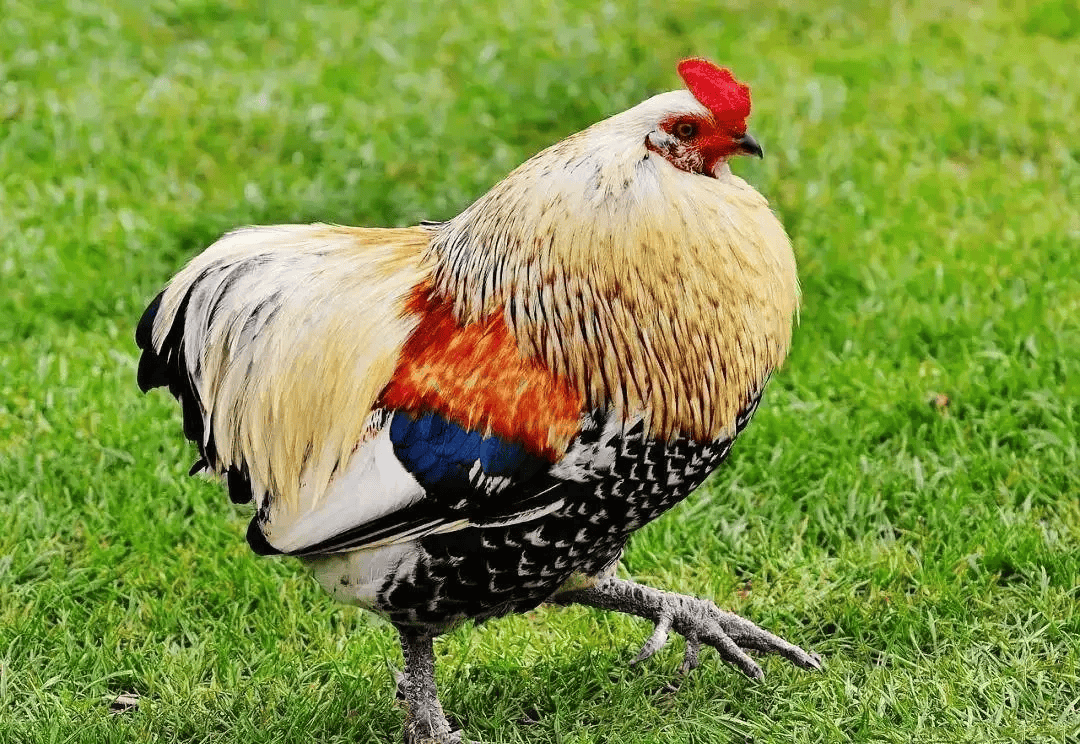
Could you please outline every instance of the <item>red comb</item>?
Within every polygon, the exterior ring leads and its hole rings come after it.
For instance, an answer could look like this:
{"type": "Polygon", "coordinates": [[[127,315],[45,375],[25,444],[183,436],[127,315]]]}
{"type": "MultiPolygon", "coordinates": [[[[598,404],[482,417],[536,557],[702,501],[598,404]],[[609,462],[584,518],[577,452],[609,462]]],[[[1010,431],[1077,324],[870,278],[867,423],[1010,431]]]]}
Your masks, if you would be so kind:
{"type": "Polygon", "coordinates": [[[681,61],[678,66],[678,72],[689,90],[700,103],[708,108],[720,124],[738,130],[745,130],[745,119],[749,116],[751,108],[749,87],[738,82],[728,69],[719,67],[711,62],[701,58],[690,58],[681,61]]]}

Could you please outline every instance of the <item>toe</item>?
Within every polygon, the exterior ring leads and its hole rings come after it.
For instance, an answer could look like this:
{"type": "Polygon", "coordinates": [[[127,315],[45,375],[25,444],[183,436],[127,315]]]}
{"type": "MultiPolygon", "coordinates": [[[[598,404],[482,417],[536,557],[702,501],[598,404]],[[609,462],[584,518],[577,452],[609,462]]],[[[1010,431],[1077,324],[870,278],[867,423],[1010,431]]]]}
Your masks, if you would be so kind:
{"type": "Polygon", "coordinates": [[[743,651],[732,639],[722,632],[718,632],[714,635],[711,635],[703,639],[706,643],[715,648],[724,660],[734,665],[747,676],[756,680],[764,679],[764,673],[758,664],[743,651]]]}
{"type": "Polygon", "coordinates": [[[806,652],[801,648],[761,628],[755,624],[735,614],[721,610],[709,602],[712,617],[723,633],[741,648],[776,654],[785,658],[797,666],[808,669],[821,669],[821,658],[816,654],[806,652]]]}
{"type": "Polygon", "coordinates": [[[672,620],[670,616],[661,616],[657,622],[654,630],[650,637],[645,643],[639,652],[630,663],[631,666],[635,666],[641,662],[651,657],[666,644],[672,620]]]}
{"type": "Polygon", "coordinates": [[[680,675],[685,675],[697,668],[700,664],[700,660],[699,653],[702,643],[696,636],[688,636],[686,639],[686,645],[683,662],[680,666],[679,671],[680,675]]]}

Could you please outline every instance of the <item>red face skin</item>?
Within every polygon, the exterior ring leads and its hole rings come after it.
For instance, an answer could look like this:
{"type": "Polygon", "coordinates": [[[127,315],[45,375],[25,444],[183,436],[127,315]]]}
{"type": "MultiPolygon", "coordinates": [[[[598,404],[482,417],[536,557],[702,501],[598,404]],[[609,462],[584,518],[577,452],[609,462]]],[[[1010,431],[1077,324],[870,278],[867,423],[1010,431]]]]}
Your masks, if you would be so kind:
{"type": "Polygon", "coordinates": [[[659,136],[651,135],[646,138],[646,147],[662,156],[679,169],[692,173],[715,177],[717,167],[735,154],[744,154],[762,156],[761,148],[753,138],[746,134],[745,127],[740,131],[719,127],[711,117],[691,115],[681,115],[662,121],[659,136]]]}

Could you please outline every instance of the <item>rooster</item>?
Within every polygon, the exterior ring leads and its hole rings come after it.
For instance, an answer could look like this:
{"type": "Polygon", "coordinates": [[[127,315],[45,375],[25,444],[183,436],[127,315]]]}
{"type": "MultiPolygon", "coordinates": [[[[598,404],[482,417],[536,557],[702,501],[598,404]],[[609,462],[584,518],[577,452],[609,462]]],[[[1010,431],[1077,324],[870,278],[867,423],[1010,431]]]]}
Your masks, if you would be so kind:
{"type": "Polygon", "coordinates": [[[705,644],[754,679],[763,673],[745,650],[776,653],[804,668],[819,668],[820,658],[703,599],[666,592],[614,576],[628,536],[685,498],[723,461],[760,402],[765,383],[787,354],[800,293],[790,241],[764,198],[728,168],[733,156],[763,154],[746,129],[750,91],[727,70],[699,58],[677,66],[687,89],[657,95],[535,155],[451,221],[395,229],[305,225],[243,228],[227,234],[190,262],[150,304],[137,327],[140,388],[166,386],[182,405],[184,434],[198,446],[197,470],[222,476],[232,501],[255,505],[246,538],[256,554],[299,556],[334,598],[380,613],[397,628],[405,662],[398,688],[406,707],[404,740],[409,744],[461,742],[441,708],[435,688],[433,638],[464,620],[481,621],[548,603],[579,604],[633,614],[656,624],[633,664],[655,654],[673,630],[687,639],[680,675],[692,671],[705,644]]]}

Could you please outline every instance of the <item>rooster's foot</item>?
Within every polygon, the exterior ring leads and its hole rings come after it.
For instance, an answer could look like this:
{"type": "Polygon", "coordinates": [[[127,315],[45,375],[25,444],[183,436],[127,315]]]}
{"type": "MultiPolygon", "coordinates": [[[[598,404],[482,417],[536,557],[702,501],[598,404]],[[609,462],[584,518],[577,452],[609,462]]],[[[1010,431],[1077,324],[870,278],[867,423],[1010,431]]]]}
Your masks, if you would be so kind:
{"type": "Polygon", "coordinates": [[[603,609],[619,611],[652,620],[656,628],[631,663],[631,667],[649,658],[665,645],[671,629],[685,637],[686,643],[684,658],[679,670],[680,676],[665,689],[676,690],[681,678],[699,665],[699,651],[705,645],[715,648],[725,660],[753,679],[761,679],[765,674],[745,650],[779,654],[801,668],[821,669],[821,659],[817,654],[809,653],[737,615],[719,609],[712,601],[654,589],[632,582],[608,577],[590,587],[564,592],[553,598],[560,604],[578,603],[603,609]]]}
{"type": "Polygon", "coordinates": [[[399,628],[405,663],[405,671],[395,675],[397,684],[397,696],[404,704],[406,710],[404,732],[404,744],[479,744],[465,739],[461,731],[453,731],[437,697],[435,685],[432,635],[399,628]]]}

